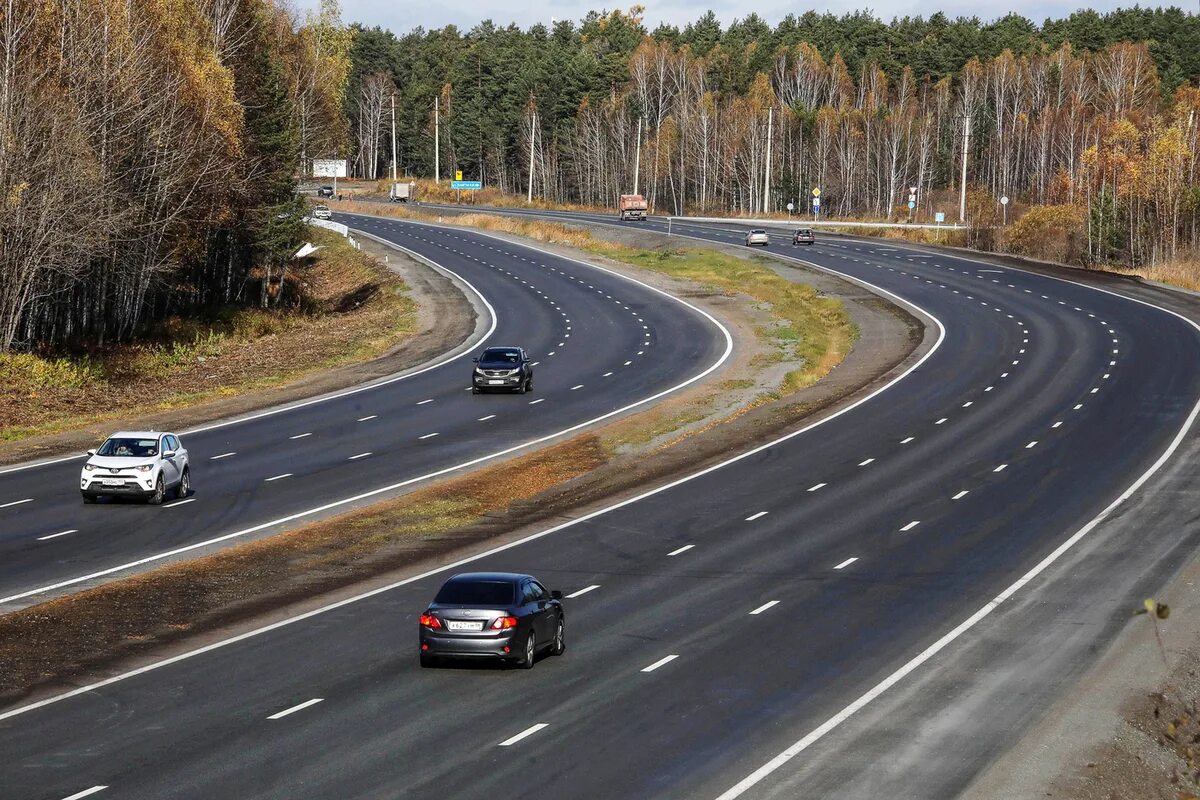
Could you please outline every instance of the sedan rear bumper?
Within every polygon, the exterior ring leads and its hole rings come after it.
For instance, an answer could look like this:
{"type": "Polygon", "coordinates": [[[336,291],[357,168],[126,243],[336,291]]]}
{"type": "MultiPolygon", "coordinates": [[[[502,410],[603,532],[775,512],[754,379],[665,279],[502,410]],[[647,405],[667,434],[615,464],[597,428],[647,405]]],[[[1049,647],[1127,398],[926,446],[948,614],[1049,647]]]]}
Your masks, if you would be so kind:
{"type": "Polygon", "coordinates": [[[519,649],[515,644],[518,635],[514,630],[493,636],[457,636],[450,634],[439,634],[423,629],[420,634],[421,652],[433,656],[476,658],[497,658],[504,659],[517,657],[519,649]]]}

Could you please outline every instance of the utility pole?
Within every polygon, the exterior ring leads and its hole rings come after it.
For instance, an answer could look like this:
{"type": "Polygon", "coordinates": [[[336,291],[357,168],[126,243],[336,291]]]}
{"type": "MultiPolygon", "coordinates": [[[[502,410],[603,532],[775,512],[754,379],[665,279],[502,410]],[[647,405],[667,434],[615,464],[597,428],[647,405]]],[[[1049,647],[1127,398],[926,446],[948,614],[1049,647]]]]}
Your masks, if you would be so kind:
{"type": "Polygon", "coordinates": [[[966,199],[967,161],[969,146],[971,120],[969,113],[964,116],[964,136],[961,173],[960,190],[960,223],[965,224],[966,212],[966,199]]]}
{"type": "Polygon", "coordinates": [[[392,161],[392,182],[393,186],[392,191],[395,191],[395,186],[397,179],[397,157],[396,146],[395,123],[395,97],[394,92],[391,95],[391,139],[392,161]]]}
{"type": "Polygon", "coordinates": [[[763,214],[768,213],[771,170],[771,150],[773,127],[773,106],[769,108],[766,154],[765,175],[763,197],[762,208],[763,214]]]}
{"type": "Polygon", "coordinates": [[[633,190],[633,194],[638,195],[638,191],[640,172],[640,157],[641,143],[642,117],[639,116],[638,122],[636,148],[635,163],[635,176],[633,190]]]}
{"type": "Polygon", "coordinates": [[[439,114],[440,98],[435,96],[435,184],[440,184],[440,119],[439,114]]]}

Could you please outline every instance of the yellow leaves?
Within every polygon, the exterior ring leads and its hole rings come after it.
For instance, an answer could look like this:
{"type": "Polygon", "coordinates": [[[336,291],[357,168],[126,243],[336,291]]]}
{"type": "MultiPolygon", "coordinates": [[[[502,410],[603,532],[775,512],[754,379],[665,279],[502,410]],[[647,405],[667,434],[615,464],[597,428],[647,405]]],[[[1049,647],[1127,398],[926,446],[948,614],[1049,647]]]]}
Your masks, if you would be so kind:
{"type": "Polygon", "coordinates": [[[20,207],[23,195],[29,189],[30,185],[27,181],[21,181],[12,186],[5,198],[4,207],[6,211],[10,212],[14,211],[20,207]]]}

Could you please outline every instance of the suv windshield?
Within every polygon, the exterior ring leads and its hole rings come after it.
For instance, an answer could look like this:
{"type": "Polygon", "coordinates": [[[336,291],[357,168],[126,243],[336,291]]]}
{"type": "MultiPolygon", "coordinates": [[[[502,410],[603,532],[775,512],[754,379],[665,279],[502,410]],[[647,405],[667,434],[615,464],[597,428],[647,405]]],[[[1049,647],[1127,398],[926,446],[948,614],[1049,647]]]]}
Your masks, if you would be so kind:
{"type": "Polygon", "coordinates": [[[521,362],[520,352],[517,350],[504,349],[502,350],[488,350],[484,352],[480,359],[481,363],[495,364],[516,365],[521,362]]]}
{"type": "Polygon", "coordinates": [[[467,581],[448,581],[438,593],[434,602],[440,604],[450,604],[496,606],[508,606],[514,602],[514,585],[510,582],[477,580],[467,581]]]}
{"type": "Polygon", "coordinates": [[[97,455],[115,457],[135,457],[142,458],[156,456],[158,452],[158,439],[114,438],[108,438],[97,451],[97,455]]]}

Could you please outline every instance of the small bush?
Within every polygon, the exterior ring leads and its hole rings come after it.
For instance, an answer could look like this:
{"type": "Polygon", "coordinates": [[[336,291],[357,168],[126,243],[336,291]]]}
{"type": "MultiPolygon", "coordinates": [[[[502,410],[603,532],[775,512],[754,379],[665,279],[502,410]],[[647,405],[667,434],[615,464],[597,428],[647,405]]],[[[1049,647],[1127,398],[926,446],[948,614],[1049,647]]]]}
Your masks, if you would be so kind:
{"type": "Polygon", "coordinates": [[[1005,249],[1010,252],[1062,263],[1079,263],[1083,254],[1081,245],[1085,235],[1083,209],[1073,205],[1047,205],[1032,207],[1004,232],[1005,249]]]}
{"type": "Polygon", "coordinates": [[[62,357],[46,358],[31,354],[9,353],[0,355],[0,384],[9,387],[26,387],[40,389],[85,389],[104,381],[104,372],[101,366],[86,356],[74,359],[62,357]]]}

